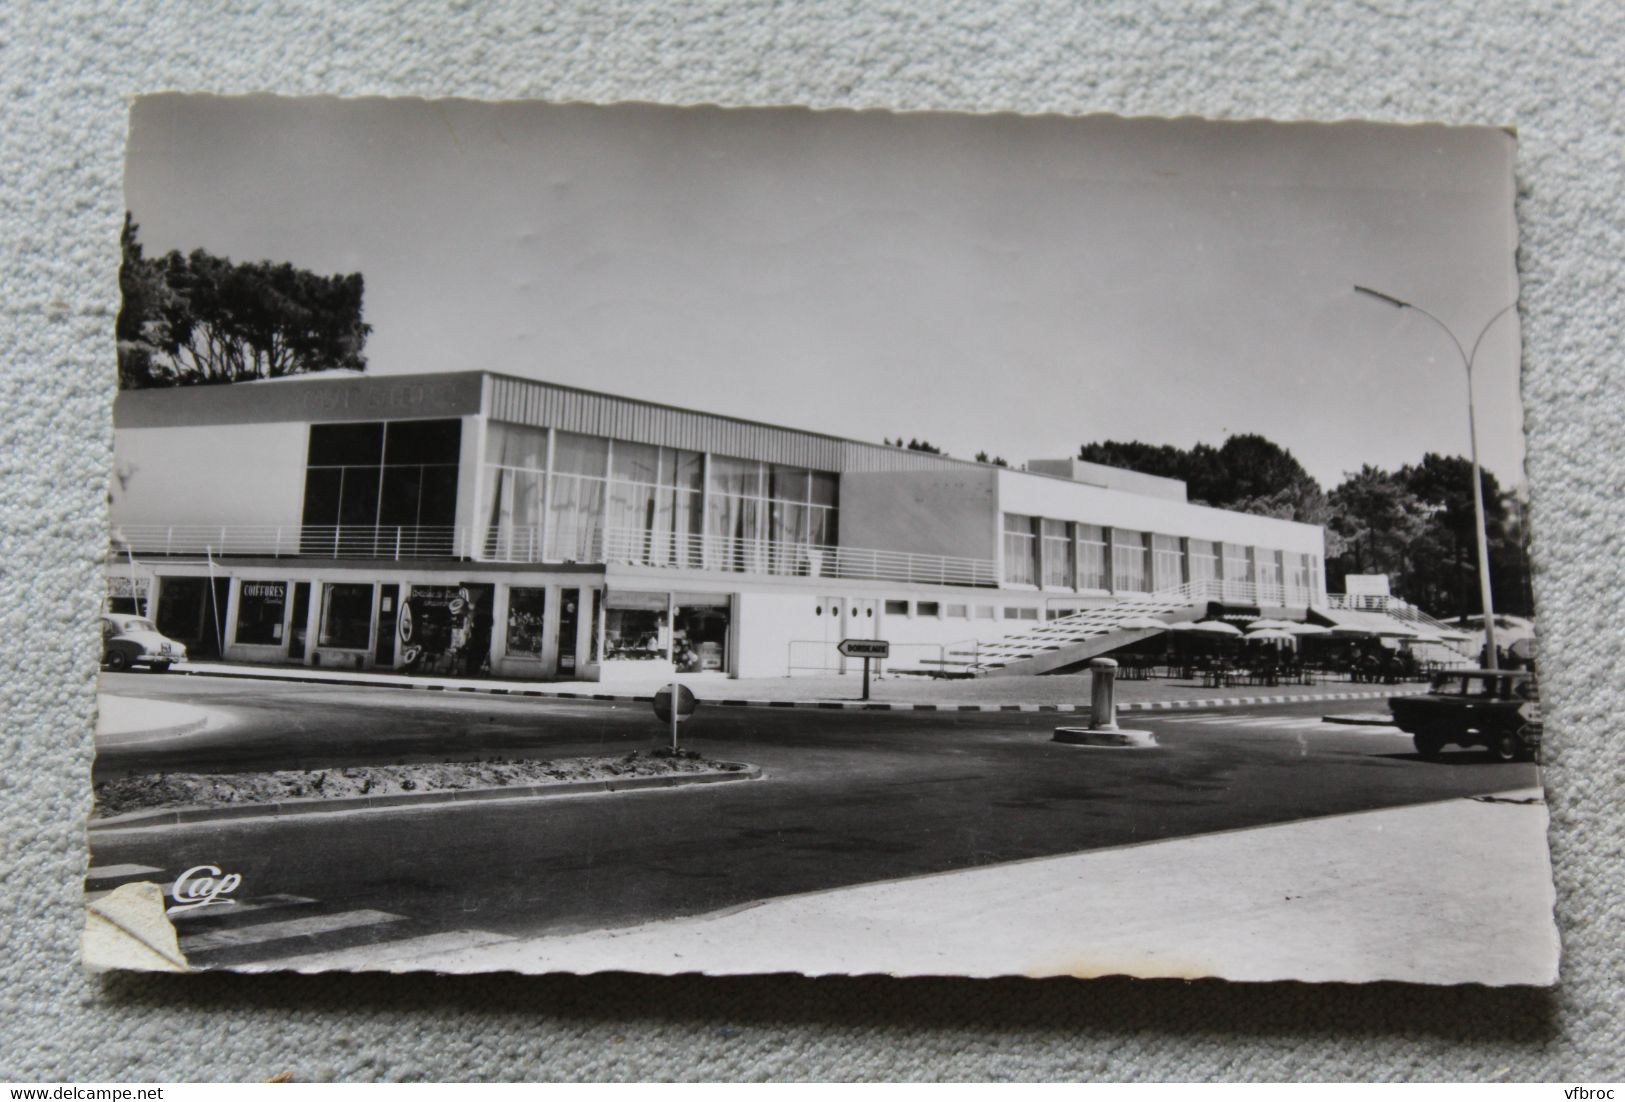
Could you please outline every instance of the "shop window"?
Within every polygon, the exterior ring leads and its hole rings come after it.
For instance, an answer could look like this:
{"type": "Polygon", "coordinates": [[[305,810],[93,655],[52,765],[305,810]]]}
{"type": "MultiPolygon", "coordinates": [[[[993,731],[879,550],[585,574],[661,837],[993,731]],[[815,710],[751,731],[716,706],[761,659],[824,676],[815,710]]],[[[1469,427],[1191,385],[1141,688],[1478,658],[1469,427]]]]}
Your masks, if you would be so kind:
{"type": "Polygon", "coordinates": [[[509,592],[506,650],[510,657],[539,659],[543,652],[546,589],[513,587],[509,592]]]}
{"type": "Polygon", "coordinates": [[[679,672],[722,672],[725,668],[732,608],[727,597],[675,594],[674,601],[672,643],[674,665],[679,672]]]}
{"type": "Polygon", "coordinates": [[[324,585],[319,638],[319,646],[363,650],[369,647],[373,598],[373,586],[369,584],[339,584],[324,585]]]}
{"type": "Polygon", "coordinates": [[[940,617],[940,603],[935,601],[921,601],[916,603],[916,615],[924,617],[940,617]]]}
{"type": "Polygon", "coordinates": [[[671,641],[668,614],[669,596],[665,593],[646,593],[612,590],[605,602],[604,658],[612,661],[667,660],[671,641]]]}
{"type": "Polygon", "coordinates": [[[906,616],[909,612],[909,602],[906,600],[887,600],[885,603],[885,614],[892,615],[906,616]]]}
{"type": "Polygon", "coordinates": [[[283,581],[254,581],[246,580],[240,583],[237,607],[236,643],[248,645],[280,645],[283,640],[283,628],[288,584],[283,581]]]}
{"type": "Polygon", "coordinates": [[[950,618],[964,619],[968,618],[968,606],[963,604],[947,604],[945,615],[950,618]]]}

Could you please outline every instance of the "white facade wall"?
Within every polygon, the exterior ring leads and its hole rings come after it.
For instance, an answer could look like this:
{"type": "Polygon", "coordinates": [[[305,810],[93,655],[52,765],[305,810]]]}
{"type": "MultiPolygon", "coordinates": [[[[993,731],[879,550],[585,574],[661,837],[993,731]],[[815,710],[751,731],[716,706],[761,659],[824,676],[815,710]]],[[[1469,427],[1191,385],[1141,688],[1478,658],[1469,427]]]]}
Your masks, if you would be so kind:
{"type": "Polygon", "coordinates": [[[309,426],[301,422],[180,427],[122,428],[115,433],[110,512],[113,525],[261,525],[297,527],[301,521],[309,426]]]}
{"type": "Polygon", "coordinates": [[[840,544],[849,547],[990,560],[996,557],[1000,535],[997,468],[965,465],[942,470],[914,472],[867,472],[842,474],[840,482],[840,544]]]}
{"type": "Polygon", "coordinates": [[[1324,530],[1319,526],[1114,491],[1058,479],[1002,469],[998,471],[998,512],[1017,513],[1183,537],[1258,546],[1275,550],[1324,556],[1324,530]]]}

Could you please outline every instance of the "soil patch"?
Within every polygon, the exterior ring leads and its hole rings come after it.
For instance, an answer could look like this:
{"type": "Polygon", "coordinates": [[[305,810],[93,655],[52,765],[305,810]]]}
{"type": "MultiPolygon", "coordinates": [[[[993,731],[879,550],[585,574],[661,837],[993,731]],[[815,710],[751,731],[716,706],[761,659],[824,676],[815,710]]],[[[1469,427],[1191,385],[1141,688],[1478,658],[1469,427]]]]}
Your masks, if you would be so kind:
{"type": "Polygon", "coordinates": [[[108,817],[138,811],[190,807],[220,807],[301,799],[326,799],[557,784],[661,776],[743,772],[747,767],[740,763],[685,756],[653,756],[637,752],[613,757],[583,757],[541,761],[498,758],[456,762],[219,774],[183,773],[143,774],[95,784],[96,817],[108,817]]]}

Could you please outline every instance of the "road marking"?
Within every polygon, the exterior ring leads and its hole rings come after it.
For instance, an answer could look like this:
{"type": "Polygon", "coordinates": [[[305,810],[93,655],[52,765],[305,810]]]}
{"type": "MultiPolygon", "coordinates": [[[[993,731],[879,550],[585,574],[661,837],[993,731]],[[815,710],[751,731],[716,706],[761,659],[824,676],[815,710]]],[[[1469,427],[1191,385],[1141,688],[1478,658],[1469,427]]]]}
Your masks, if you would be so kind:
{"type": "Polygon", "coordinates": [[[135,864],[119,864],[110,866],[92,867],[87,870],[85,877],[86,882],[95,882],[128,878],[162,872],[158,868],[135,864]]]}
{"type": "Polygon", "coordinates": [[[1270,729],[1286,731],[1322,731],[1330,733],[1337,729],[1332,725],[1327,725],[1320,716],[1300,716],[1278,717],[1240,715],[1236,716],[1210,716],[1173,718],[1162,722],[1171,725],[1212,727],[1230,729],[1270,729]]]}
{"type": "Polygon", "coordinates": [[[183,950],[189,954],[299,937],[312,936],[375,925],[381,925],[404,920],[402,916],[374,910],[359,910],[222,929],[187,938],[183,950]]]}
{"type": "Polygon", "coordinates": [[[468,950],[514,941],[513,936],[491,932],[471,929],[451,931],[340,950],[321,952],[255,962],[254,968],[308,970],[342,969],[347,970],[387,969],[390,964],[417,960],[424,957],[468,950]]]}

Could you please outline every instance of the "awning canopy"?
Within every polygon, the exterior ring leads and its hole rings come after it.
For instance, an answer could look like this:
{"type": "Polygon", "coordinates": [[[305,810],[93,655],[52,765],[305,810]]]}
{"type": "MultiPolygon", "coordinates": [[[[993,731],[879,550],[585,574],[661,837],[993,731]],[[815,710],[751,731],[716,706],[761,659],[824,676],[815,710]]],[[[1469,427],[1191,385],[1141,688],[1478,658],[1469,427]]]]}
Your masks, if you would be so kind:
{"type": "Polygon", "coordinates": [[[1340,609],[1326,609],[1316,608],[1314,614],[1330,622],[1334,634],[1340,634],[1402,638],[1416,638],[1422,636],[1422,632],[1380,612],[1340,609]]]}

